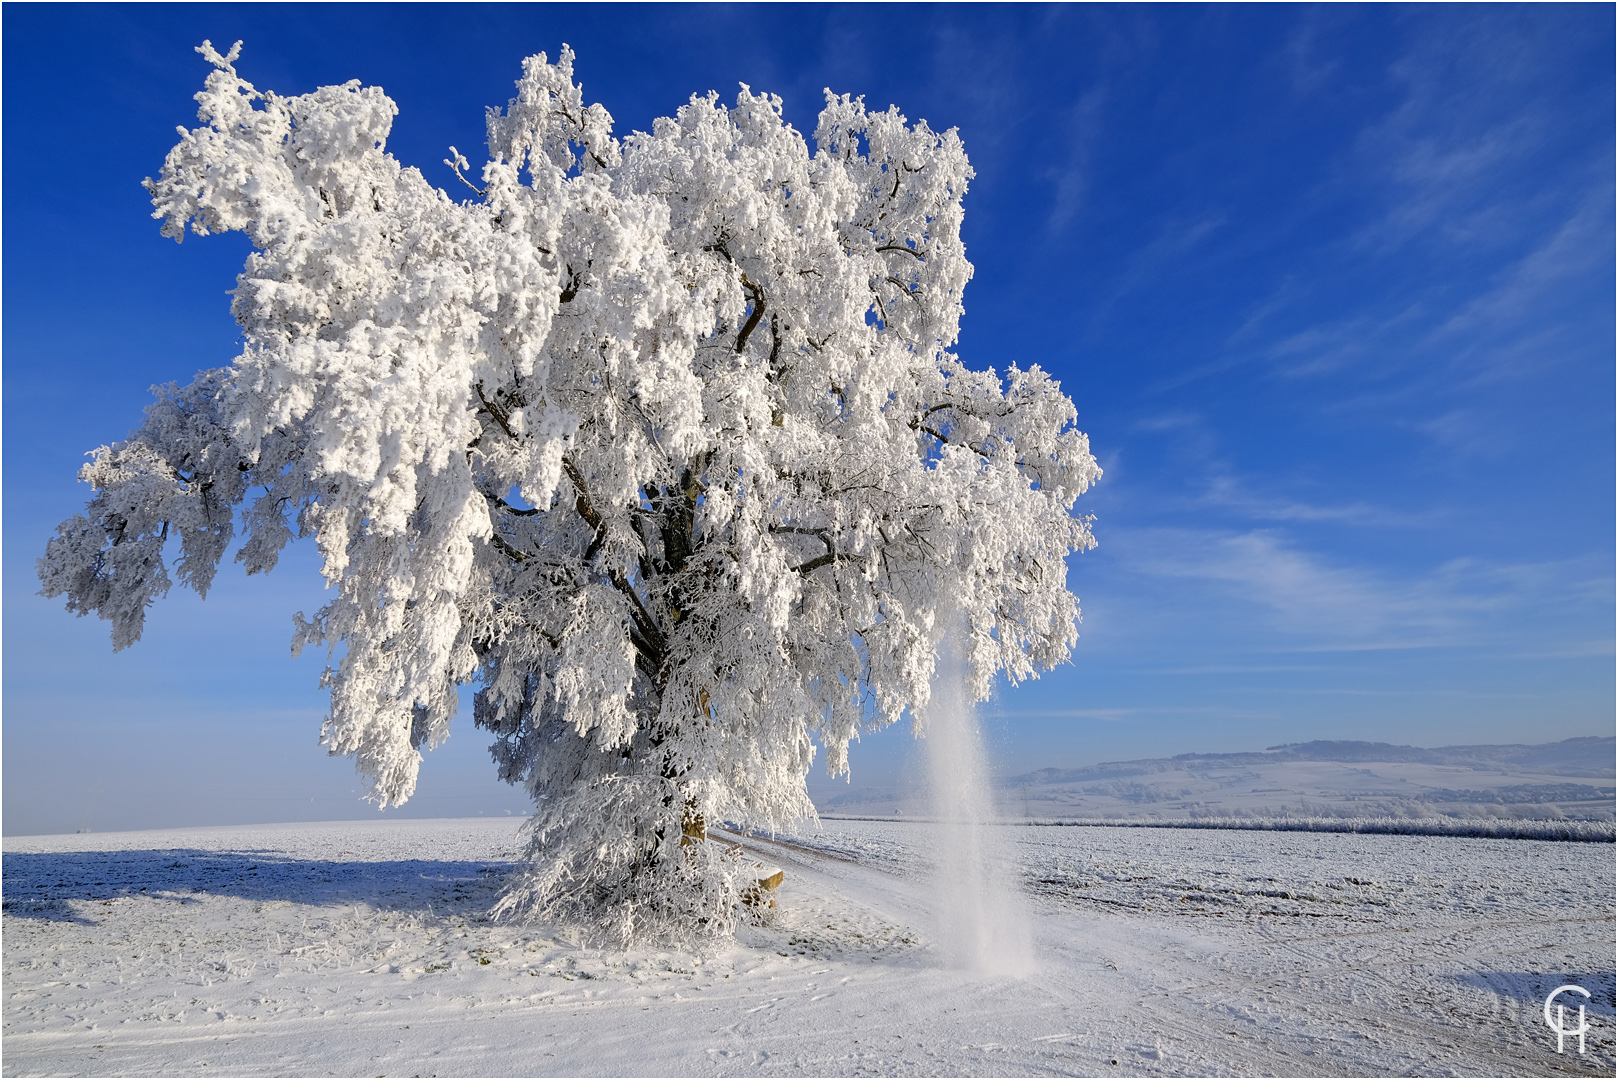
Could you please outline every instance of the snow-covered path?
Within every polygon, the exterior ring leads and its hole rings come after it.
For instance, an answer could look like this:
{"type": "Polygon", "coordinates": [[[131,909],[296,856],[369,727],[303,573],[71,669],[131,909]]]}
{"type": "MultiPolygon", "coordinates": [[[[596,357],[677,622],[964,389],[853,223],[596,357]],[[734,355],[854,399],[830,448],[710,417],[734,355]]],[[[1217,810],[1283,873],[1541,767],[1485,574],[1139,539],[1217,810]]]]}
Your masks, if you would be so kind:
{"type": "Polygon", "coordinates": [[[1408,836],[1024,827],[1003,830],[1032,899],[1039,970],[1024,980],[948,971],[931,931],[925,824],[838,821],[786,843],[747,842],[788,873],[772,923],[745,929],[737,946],[703,959],[645,950],[626,955],[575,946],[549,928],[490,923],[485,916],[515,845],[513,821],[478,820],[282,826],[7,839],[4,854],[4,1074],[530,1075],[535,1074],[1605,1074],[1614,1072],[1614,866],[1612,845],[1408,836]],[[1545,992],[1567,981],[1593,991],[1588,1055],[1558,1054],[1538,1011],[1545,992]]]}

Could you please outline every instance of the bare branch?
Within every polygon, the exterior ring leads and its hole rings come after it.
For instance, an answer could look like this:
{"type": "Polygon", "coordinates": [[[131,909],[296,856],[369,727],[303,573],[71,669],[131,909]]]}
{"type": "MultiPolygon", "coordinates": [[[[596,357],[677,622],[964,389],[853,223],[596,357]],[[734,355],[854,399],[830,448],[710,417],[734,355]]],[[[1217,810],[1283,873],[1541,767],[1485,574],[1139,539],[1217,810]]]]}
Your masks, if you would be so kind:
{"type": "Polygon", "coordinates": [[[853,557],[849,553],[829,552],[823,555],[818,556],[792,569],[802,575],[806,575],[819,568],[840,561],[845,561],[853,557]]]}
{"type": "Polygon", "coordinates": [[[948,445],[960,445],[972,450],[987,460],[991,460],[989,454],[980,448],[969,443],[953,443],[942,433],[928,425],[916,423],[915,428],[935,438],[941,443],[948,445]]]}
{"type": "Polygon", "coordinates": [[[474,388],[483,406],[483,411],[487,412],[507,435],[516,442],[517,438],[509,423],[509,415],[501,406],[491,401],[485,395],[481,379],[474,388]]]}
{"type": "Polygon", "coordinates": [[[514,547],[496,532],[490,536],[490,544],[513,561],[520,563],[531,557],[526,553],[522,552],[514,547]]]}
{"type": "Polygon", "coordinates": [[[734,264],[734,259],[729,251],[727,245],[730,238],[728,232],[721,231],[716,241],[712,244],[703,246],[702,250],[714,252],[723,256],[726,261],[734,264]]]}
{"type": "MultiPolygon", "coordinates": [[[[609,569],[608,576],[614,587],[630,601],[631,617],[640,633],[645,637],[655,651],[659,663],[665,647],[665,639],[622,570],[616,566],[609,569]]],[[[583,520],[595,530],[595,536],[586,554],[586,560],[591,559],[606,535],[605,521],[594,505],[582,475],[569,457],[564,455],[562,459],[562,468],[577,491],[575,509],[583,520]]]]}
{"type": "Polygon", "coordinates": [[[819,539],[826,546],[828,553],[833,552],[833,544],[822,529],[815,529],[793,526],[779,526],[771,525],[770,532],[785,533],[812,536],[819,539]]]}
{"type": "Polygon", "coordinates": [[[542,512],[539,507],[532,507],[525,509],[520,509],[512,506],[502,498],[485,493],[485,498],[502,510],[511,515],[522,517],[534,516],[542,512]]]}
{"type": "Polygon", "coordinates": [[[738,354],[743,352],[749,337],[761,320],[766,306],[763,289],[751,282],[744,271],[741,275],[741,282],[752,300],[753,310],[738,335],[735,350],[738,354]]]}
{"type": "Polygon", "coordinates": [[[444,163],[449,166],[460,181],[481,197],[485,194],[485,189],[478,188],[462,174],[461,169],[470,167],[468,161],[452,144],[449,148],[453,157],[444,159],[444,163]]]}
{"type": "Polygon", "coordinates": [[[568,266],[568,279],[560,293],[560,303],[565,304],[570,302],[575,298],[582,283],[581,275],[568,266]]]}

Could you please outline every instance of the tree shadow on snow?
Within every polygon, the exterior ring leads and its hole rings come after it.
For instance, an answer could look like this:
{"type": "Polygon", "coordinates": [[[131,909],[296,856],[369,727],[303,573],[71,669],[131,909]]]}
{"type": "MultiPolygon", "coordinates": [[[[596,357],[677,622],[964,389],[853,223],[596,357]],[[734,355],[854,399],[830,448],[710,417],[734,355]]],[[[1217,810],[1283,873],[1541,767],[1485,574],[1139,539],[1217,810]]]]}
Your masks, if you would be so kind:
{"type": "Polygon", "coordinates": [[[435,860],[347,861],[293,858],[256,850],[219,852],[190,849],[40,853],[9,852],[0,857],[4,913],[8,916],[95,925],[75,904],[143,895],[192,902],[205,895],[231,896],[261,902],[284,901],[312,905],[367,904],[381,909],[479,916],[488,913],[512,864],[508,862],[435,860]]]}
{"type": "Polygon", "coordinates": [[[1563,994],[1562,1003],[1575,1011],[1583,1003],[1591,1015],[1613,1016],[1618,999],[1618,976],[1613,971],[1599,972],[1565,972],[1553,970],[1545,973],[1493,971],[1467,973],[1456,977],[1461,983],[1489,991],[1503,997],[1520,1001],[1537,1010],[1551,991],[1566,985],[1580,986],[1591,994],[1587,1000],[1573,994],[1563,994]]]}

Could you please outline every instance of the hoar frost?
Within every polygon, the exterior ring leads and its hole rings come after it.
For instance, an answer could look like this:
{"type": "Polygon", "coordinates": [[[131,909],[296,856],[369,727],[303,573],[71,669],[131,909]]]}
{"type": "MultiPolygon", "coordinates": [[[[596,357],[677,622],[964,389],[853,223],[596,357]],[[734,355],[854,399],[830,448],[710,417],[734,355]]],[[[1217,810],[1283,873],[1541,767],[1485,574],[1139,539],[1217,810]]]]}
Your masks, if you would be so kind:
{"type": "Polygon", "coordinates": [[[712,93],[620,141],[603,106],[585,104],[570,53],[526,60],[515,98],[487,116],[489,159],[477,184],[458,150],[449,161],[477,197],[459,202],[384,152],[395,103],[357,81],[290,98],[257,90],[209,44],[199,115],[148,186],[165,236],[241,231],[254,243],[232,303],[247,344],[232,364],[161,389],[138,431],[97,453],[80,475],[96,489],[86,513],[61,524],[38,567],[46,595],[111,621],[115,649],[139,638],[146,608],[171,585],[164,545],[178,537],[174,576],[203,595],[240,528],[237,562],[267,572],[292,538],[313,535],[334,600],[311,618],[297,615],[293,649],[323,644],[334,658],[324,744],[353,756],[382,806],[410,797],[424,749],[446,738],[461,684],[476,683],[474,722],[492,733],[499,774],[534,796],[527,859],[501,906],[581,921],[610,937],[700,940],[732,929],[751,868],[703,838],[708,822],[771,829],[813,814],[804,783],[818,741],[832,774],[846,773],[849,740],[926,703],[942,611],[956,612],[972,694],[982,698],[999,672],[1016,682],[1067,658],[1079,609],[1065,585],[1065,556],[1095,543],[1072,503],[1100,475],[1069,399],[1037,365],[973,372],[952,353],[970,266],[959,233],[970,168],[958,137],[828,92],[811,151],[782,117],[780,99],[743,89],[729,109],[712,93]]]}

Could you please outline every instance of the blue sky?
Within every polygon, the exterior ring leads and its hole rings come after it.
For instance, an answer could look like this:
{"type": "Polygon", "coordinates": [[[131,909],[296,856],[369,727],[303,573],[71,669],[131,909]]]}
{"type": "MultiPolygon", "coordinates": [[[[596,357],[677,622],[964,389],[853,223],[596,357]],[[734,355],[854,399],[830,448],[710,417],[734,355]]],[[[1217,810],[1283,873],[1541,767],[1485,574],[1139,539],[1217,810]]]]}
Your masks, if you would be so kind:
{"type": "MultiPolygon", "coordinates": [[[[783,95],[791,123],[812,132],[824,86],[960,131],[977,174],[965,206],[968,253],[976,266],[959,351],[975,367],[1037,362],[1063,379],[1107,474],[1083,503],[1102,546],[1069,564],[1086,616],[1073,664],[994,700],[984,715],[1003,770],[1341,737],[1412,743],[1543,741],[1614,730],[1614,8],[1607,6],[1280,7],[564,6],[89,7],[9,4],[3,9],[4,289],[3,827],[7,833],[368,816],[349,762],[320,751],[319,657],[288,659],[292,612],[322,604],[312,553],[303,550],[268,578],[225,572],[205,603],[177,590],[153,612],[144,641],[114,656],[104,626],[37,597],[33,565],[52,529],[87,497],[73,478],[85,452],[136,425],[150,387],[229,360],[239,347],[226,296],[247,249],[241,237],[161,240],[138,182],[157,171],[206,74],[195,44],[245,39],[240,71],[261,87],[292,94],[353,78],[382,86],[401,106],[388,149],[447,189],[446,146],[482,147],[482,108],[507,101],[523,55],[573,45],[587,98],[605,103],[623,134],[711,88],[730,98],[739,82],[783,95]]],[[[482,736],[467,724],[428,760],[408,815],[523,813],[524,800],[494,780],[482,736]]],[[[888,786],[906,771],[911,736],[901,729],[869,738],[854,750],[855,786],[888,786]]]]}

